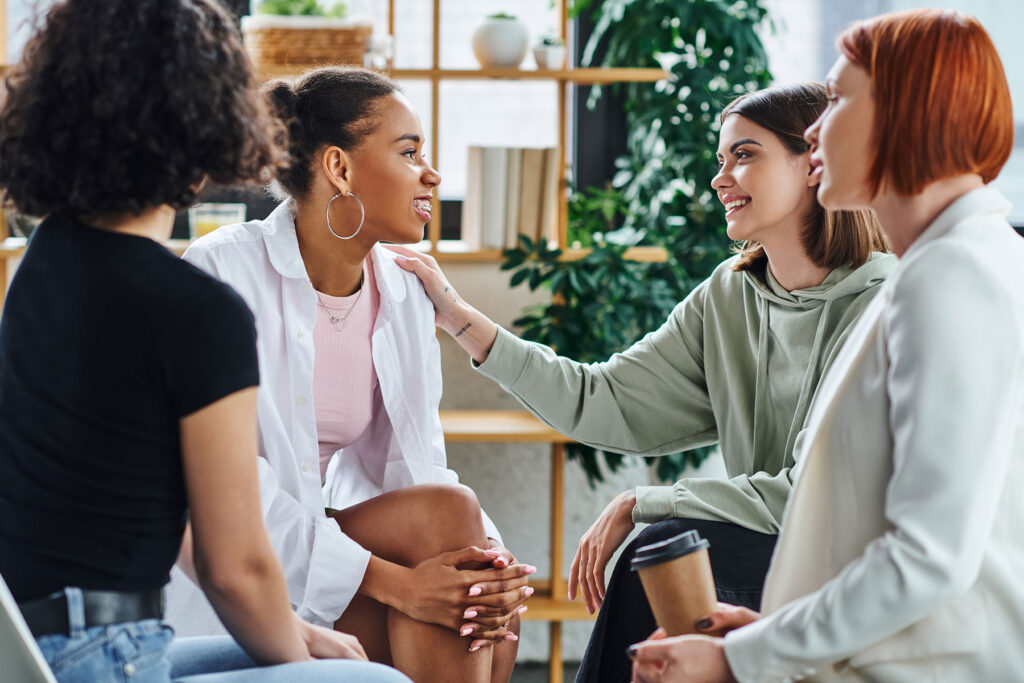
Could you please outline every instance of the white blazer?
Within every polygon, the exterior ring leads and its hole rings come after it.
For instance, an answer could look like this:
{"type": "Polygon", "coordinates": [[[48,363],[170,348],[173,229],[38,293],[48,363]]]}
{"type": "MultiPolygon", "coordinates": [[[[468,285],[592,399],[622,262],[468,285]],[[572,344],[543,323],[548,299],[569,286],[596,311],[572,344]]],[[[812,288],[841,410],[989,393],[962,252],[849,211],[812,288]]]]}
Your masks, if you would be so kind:
{"type": "Polygon", "coordinates": [[[1010,206],[997,190],[985,187],[961,197],[943,211],[910,248],[857,323],[817,393],[796,468],[796,478],[762,599],[765,618],[725,636],[725,653],[740,682],[792,680],[1002,682],[1024,678],[1024,448],[1024,243],[1003,218],[1010,206]]]}
{"type": "MultiPolygon", "coordinates": [[[[283,565],[291,601],[300,617],[317,624],[330,625],[343,613],[359,588],[371,553],[341,532],[337,523],[325,516],[324,507],[345,508],[386,492],[417,484],[458,482],[458,474],[447,468],[444,440],[438,410],[442,389],[439,345],[435,333],[434,310],[415,275],[398,267],[391,252],[376,245],[371,255],[381,302],[372,334],[372,354],[380,392],[369,429],[350,446],[335,453],[321,484],[313,394],[313,331],[317,299],[300,254],[294,226],[293,202],[281,204],[266,220],[226,226],[196,241],[183,257],[236,289],[253,311],[256,322],[260,377],[258,396],[260,460],[259,468],[262,509],[270,539],[283,565]]],[[[167,619],[183,636],[223,632],[202,594],[179,570],[174,572],[168,592],[167,619]]],[[[500,534],[485,512],[483,519],[488,536],[500,541],[500,534]]]]}

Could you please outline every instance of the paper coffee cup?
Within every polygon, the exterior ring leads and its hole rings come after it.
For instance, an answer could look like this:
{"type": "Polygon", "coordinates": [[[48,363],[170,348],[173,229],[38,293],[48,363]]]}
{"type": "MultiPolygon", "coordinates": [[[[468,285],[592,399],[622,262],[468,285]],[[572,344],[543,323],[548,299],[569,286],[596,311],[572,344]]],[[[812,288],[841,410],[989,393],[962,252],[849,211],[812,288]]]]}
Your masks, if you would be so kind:
{"type": "Polygon", "coordinates": [[[708,616],[717,609],[717,597],[708,554],[709,541],[701,538],[698,531],[690,530],[666,540],[640,547],[631,563],[631,569],[637,571],[658,625],[664,629],[668,636],[674,636],[696,633],[695,623],[708,616]]]}

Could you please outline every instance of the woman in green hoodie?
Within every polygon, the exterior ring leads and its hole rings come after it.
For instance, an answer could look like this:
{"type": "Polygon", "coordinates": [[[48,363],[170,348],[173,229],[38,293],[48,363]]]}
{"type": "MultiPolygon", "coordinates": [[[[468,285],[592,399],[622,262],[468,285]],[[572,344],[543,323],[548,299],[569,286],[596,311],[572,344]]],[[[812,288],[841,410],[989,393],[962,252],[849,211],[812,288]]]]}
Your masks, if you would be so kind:
{"type": "Polygon", "coordinates": [[[604,363],[583,364],[558,356],[546,346],[521,340],[495,324],[460,298],[431,258],[399,247],[399,263],[419,276],[436,307],[436,321],[472,356],[475,366],[551,426],[577,440],[603,450],[636,455],[662,455],[719,442],[729,479],[684,479],[671,486],[640,486],[615,498],[581,540],[569,577],[571,599],[579,583],[589,611],[602,607],[577,681],[625,680],[631,671],[624,647],[651,632],[656,625],[636,576],[627,569],[633,547],[626,549],[605,592],[604,568],[638,522],[654,523],[640,533],[633,546],[661,540],[693,528],[712,543],[710,554],[720,600],[756,608],[791,485],[792,454],[816,387],[851,326],[894,265],[872,213],[826,211],[816,201],[816,185],[803,132],[827,106],[826,89],[815,83],[771,88],[739,97],[722,112],[718,152],[720,171],[711,184],[725,208],[729,236],[744,246],[676,307],[662,327],[604,363]]]}

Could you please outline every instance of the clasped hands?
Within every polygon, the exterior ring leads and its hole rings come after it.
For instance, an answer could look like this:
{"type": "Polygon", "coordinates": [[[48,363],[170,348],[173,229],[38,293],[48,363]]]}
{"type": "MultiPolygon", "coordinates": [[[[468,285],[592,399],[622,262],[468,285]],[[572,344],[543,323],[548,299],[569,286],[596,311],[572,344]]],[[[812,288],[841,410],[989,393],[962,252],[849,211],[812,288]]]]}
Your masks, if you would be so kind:
{"type": "Polygon", "coordinates": [[[512,554],[493,540],[489,549],[472,546],[460,550],[444,553],[420,563],[413,570],[417,595],[401,611],[420,621],[438,624],[450,628],[471,639],[469,651],[474,652],[483,647],[519,638],[510,628],[511,622],[527,610],[523,603],[535,592],[528,584],[528,576],[536,571],[536,567],[518,563],[512,554]]]}
{"type": "Polygon", "coordinates": [[[633,660],[632,683],[736,683],[725,655],[723,637],[727,632],[746,625],[760,618],[760,614],[747,608],[720,602],[716,611],[694,625],[699,635],[687,635],[668,638],[662,629],[658,629],[648,640],[631,646],[629,653],[633,660]]]}

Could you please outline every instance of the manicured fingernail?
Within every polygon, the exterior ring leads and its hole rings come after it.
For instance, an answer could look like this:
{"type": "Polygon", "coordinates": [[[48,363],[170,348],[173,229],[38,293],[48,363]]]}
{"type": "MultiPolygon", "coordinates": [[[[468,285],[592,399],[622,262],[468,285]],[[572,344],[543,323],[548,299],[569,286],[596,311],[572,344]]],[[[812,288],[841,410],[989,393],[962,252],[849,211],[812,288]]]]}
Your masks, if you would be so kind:
{"type": "Polygon", "coordinates": [[[469,589],[468,596],[479,596],[482,592],[482,587],[478,585],[474,585],[469,589]]]}
{"type": "Polygon", "coordinates": [[[627,647],[626,651],[627,657],[631,658],[631,659],[635,657],[637,653],[639,646],[638,644],[634,644],[627,647]]]}
{"type": "Polygon", "coordinates": [[[711,627],[713,623],[710,618],[705,618],[698,621],[695,625],[698,630],[703,630],[707,629],[711,627]]]}
{"type": "Polygon", "coordinates": [[[469,652],[475,652],[480,649],[480,646],[478,645],[474,645],[469,648],[469,652]]]}
{"type": "Polygon", "coordinates": [[[500,551],[494,550],[485,550],[483,553],[493,557],[498,557],[501,555],[500,551]]]}
{"type": "Polygon", "coordinates": [[[504,636],[505,640],[512,641],[517,641],[519,637],[515,634],[511,633],[504,636]]]}
{"type": "Polygon", "coordinates": [[[524,591],[525,596],[529,597],[530,596],[535,592],[534,588],[530,586],[525,586],[524,591]]]}
{"type": "Polygon", "coordinates": [[[463,626],[460,631],[460,635],[465,636],[471,633],[472,633],[473,629],[472,626],[463,626]]]}
{"type": "Polygon", "coordinates": [[[408,260],[405,256],[398,254],[396,254],[396,260],[400,262],[404,262],[408,260]]]}
{"type": "Polygon", "coordinates": [[[525,572],[527,575],[535,573],[538,569],[534,566],[530,565],[525,565],[525,572]]]}
{"type": "Polygon", "coordinates": [[[524,613],[528,610],[528,606],[522,605],[524,606],[519,607],[517,611],[517,615],[521,615],[524,613]]]}
{"type": "Polygon", "coordinates": [[[464,614],[464,618],[466,619],[470,619],[476,616],[477,616],[478,612],[477,610],[471,609],[467,609],[464,614]]]}

